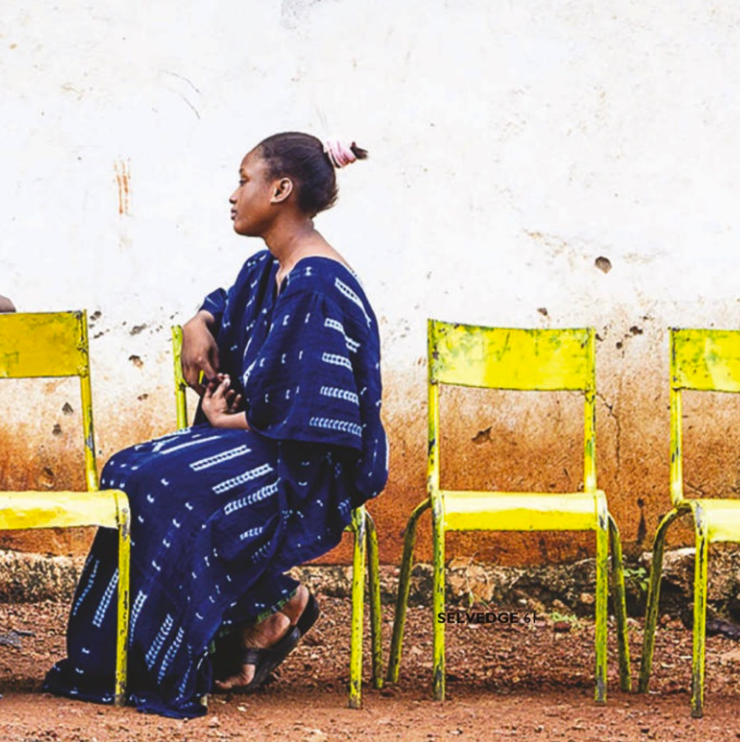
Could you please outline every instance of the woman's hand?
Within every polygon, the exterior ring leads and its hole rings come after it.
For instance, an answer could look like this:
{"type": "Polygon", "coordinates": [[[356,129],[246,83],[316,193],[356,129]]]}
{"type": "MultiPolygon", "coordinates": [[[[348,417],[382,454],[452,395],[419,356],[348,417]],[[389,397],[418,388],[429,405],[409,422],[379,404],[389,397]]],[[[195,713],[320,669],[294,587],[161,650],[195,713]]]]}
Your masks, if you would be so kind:
{"type": "Polygon", "coordinates": [[[225,374],[219,374],[207,385],[202,401],[202,410],[213,427],[220,428],[230,428],[245,429],[249,428],[244,410],[242,397],[230,388],[231,381],[229,376],[225,374]]]}
{"type": "Polygon", "coordinates": [[[201,381],[201,372],[206,380],[211,380],[217,377],[219,365],[219,355],[217,343],[210,329],[214,323],[214,318],[208,311],[201,310],[183,326],[183,341],[181,357],[183,376],[188,385],[192,388],[202,397],[207,387],[201,381]]]}

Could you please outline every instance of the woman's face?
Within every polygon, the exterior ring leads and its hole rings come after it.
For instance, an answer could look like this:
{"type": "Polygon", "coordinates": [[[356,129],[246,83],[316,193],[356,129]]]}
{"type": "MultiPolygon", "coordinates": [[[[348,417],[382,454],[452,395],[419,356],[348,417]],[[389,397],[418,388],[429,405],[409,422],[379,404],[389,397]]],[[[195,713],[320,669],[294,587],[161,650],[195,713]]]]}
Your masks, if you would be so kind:
{"type": "Polygon", "coordinates": [[[276,213],[272,206],[273,180],[270,176],[268,163],[253,149],[242,160],[239,171],[239,185],[228,200],[232,203],[231,216],[234,223],[234,229],[238,234],[246,236],[262,236],[276,213]]]}

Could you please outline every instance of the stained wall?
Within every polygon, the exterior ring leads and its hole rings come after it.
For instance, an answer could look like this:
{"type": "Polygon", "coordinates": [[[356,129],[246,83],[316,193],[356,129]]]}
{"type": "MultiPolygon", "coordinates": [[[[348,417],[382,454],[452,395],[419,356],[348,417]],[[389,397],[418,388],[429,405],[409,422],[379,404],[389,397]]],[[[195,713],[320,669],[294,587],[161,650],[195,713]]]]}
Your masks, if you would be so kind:
{"type": "MultiPolygon", "coordinates": [[[[623,2],[617,6],[591,0],[508,2],[253,0],[189,3],[102,0],[89,8],[71,0],[5,1],[0,9],[0,289],[23,311],[88,308],[100,462],[120,447],[169,430],[174,423],[168,326],[188,319],[205,293],[228,282],[257,244],[232,234],[227,202],[242,155],[265,135],[291,128],[355,140],[370,150],[372,158],[340,173],[341,201],[316,224],[359,272],[380,320],[384,355],[385,417],[391,440],[391,478],[385,495],[370,507],[379,524],[383,561],[397,561],[405,517],[425,493],[425,321],[427,317],[494,325],[544,327],[593,325],[597,331],[599,484],[605,489],[629,551],[646,549],[660,514],[668,508],[667,326],[737,327],[740,323],[736,269],[740,91],[740,12],[731,2],[623,2]]],[[[472,394],[446,399],[449,433],[442,443],[446,477],[462,486],[577,488],[581,478],[580,400],[472,394]]],[[[0,383],[0,483],[7,488],[78,486],[73,431],[79,409],[71,382],[48,381],[35,385],[0,383]]],[[[738,489],[738,408],[734,398],[687,402],[687,486],[692,492],[732,494],[738,489]]],[[[449,553],[514,564],[570,559],[592,552],[591,540],[564,535],[450,537],[449,553]]],[[[85,550],[89,533],[0,536],[0,546],[65,553],[85,550]]],[[[421,555],[429,555],[428,528],[419,538],[421,555]]],[[[346,546],[328,559],[347,559],[346,546]]]]}

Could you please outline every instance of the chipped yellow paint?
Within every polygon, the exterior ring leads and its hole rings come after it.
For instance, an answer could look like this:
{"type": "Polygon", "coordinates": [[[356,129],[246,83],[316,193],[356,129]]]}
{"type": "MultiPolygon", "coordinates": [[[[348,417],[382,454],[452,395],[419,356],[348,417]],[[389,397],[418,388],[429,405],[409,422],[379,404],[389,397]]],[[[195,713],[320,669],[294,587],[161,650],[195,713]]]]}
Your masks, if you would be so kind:
{"type": "Polygon", "coordinates": [[[59,313],[23,313],[2,315],[0,327],[0,378],[25,378],[77,376],[88,373],[88,355],[82,328],[87,324],[82,312],[63,312],[59,313]]]}
{"type": "Polygon", "coordinates": [[[0,530],[20,530],[59,527],[98,526],[118,529],[119,534],[119,568],[116,641],[115,700],[118,705],[124,705],[126,698],[129,592],[130,514],[126,494],[117,490],[99,491],[96,467],[86,312],[0,314],[0,378],[39,378],[79,376],[80,384],[87,492],[47,491],[0,492],[0,530]]]}
{"type": "Polygon", "coordinates": [[[444,323],[431,321],[429,325],[429,346],[434,347],[428,363],[431,383],[451,384],[487,388],[519,390],[578,390],[593,389],[594,381],[590,372],[592,367],[587,348],[594,343],[589,329],[542,330],[497,328],[482,333],[477,326],[444,323]]]}
{"type": "Polygon", "coordinates": [[[593,492],[564,493],[534,493],[454,491],[444,490],[444,524],[446,530],[537,531],[572,530],[595,530],[595,508],[593,492]]]}
{"type": "Polygon", "coordinates": [[[183,375],[181,363],[182,341],[182,326],[176,325],[171,328],[172,333],[173,353],[173,367],[175,383],[176,412],[178,429],[182,429],[188,426],[187,406],[186,391],[188,387],[183,375]]]}
{"type": "Polygon", "coordinates": [[[5,492],[0,492],[0,530],[20,530],[32,528],[71,527],[85,525],[118,528],[118,509],[115,499],[103,496],[98,492],[51,491],[41,492],[5,492]]]}
{"type": "Polygon", "coordinates": [[[672,386],[676,389],[682,389],[725,392],[740,392],[740,334],[735,330],[691,329],[680,329],[674,328],[670,330],[672,355],[672,386]]]}
{"type": "Polygon", "coordinates": [[[444,624],[435,619],[445,609],[444,560],[446,531],[486,530],[505,531],[585,530],[596,532],[597,562],[596,609],[596,701],[603,702],[606,696],[608,561],[611,540],[619,638],[620,683],[623,690],[631,688],[622,561],[618,530],[608,511],[604,492],[597,489],[595,450],[595,333],[593,328],[552,330],[489,328],[430,320],[428,324],[428,435],[427,498],[412,513],[406,533],[388,675],[390,681],[398,680],[409,580],[418,516],[431,507],[434,545],[433,624],[433,684],[435,700],[445,699],[444,624]],[[572,493],[453,491],[440,489],[440,433],[439,388],[441,384],[522,391],[580,391],[584,397],[584,492],[572,493]]]}
{"type": "Polygon", "coordinates": [[[682,448],[682,394],[683,390],[740,393],[740,330],[686,329],[670,328],[670,380],[671,444],[670,491],[673,508],[660,522],[653,541],[653,558],[648,592],[639,687],[640,692],[647,692],[652,665],[660,593],[664,547],[669,526],[681,516],[691,515],[694,523],[696,547],[694,589],[691,714],[697,718],[703,716],[708,548],[711,542],[740,542],[740,500],[685,498],[683,493],[682,448]]]}

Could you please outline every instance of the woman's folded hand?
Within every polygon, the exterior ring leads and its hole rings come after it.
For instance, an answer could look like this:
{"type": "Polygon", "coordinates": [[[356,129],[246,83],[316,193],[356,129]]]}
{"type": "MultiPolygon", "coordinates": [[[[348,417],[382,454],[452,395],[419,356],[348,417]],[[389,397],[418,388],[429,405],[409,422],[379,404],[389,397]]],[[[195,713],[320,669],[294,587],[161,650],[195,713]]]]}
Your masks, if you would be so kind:
{"type": "Polygon", "coordinates": [[[231,389],[231,380],[228,374],[219,374],[206,385],[202,401],[202,410],[213,427],[224,428],[248,429],[242,396],[231,389]]]}

